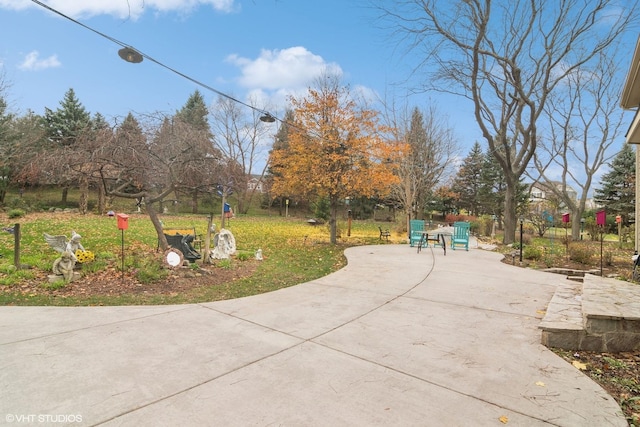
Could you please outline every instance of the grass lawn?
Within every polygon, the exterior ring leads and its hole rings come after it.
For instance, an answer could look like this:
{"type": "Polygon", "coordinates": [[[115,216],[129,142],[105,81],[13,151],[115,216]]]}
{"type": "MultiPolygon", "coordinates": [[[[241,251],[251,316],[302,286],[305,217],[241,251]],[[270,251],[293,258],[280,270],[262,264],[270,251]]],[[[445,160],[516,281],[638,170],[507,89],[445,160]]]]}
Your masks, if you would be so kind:
{"type": "MultiPolygon", "coordinates": [[[[0,305],[113,305],[190,303],[242,297],[298,284],[326,275],[346,265],[343,250],[349,246],[386,243],[380,240],[378,226],[392,229],[390,242],[402,242],[404,237],[395,233],[392,224],[353,220],[349,237],[346,222],[339,223],[341,237],[337,245],[330,245],[327,225],[311,226],[302,218],[284,218],[277,216],[248,216],[231,219],[227,227],[235,236],[238,254],[230,260],[215,260],[212,274],[222,276],[226,270],[241,269],[245,263],[257,264],[250,275],[224,283],[198,286],[198,275],[191,280],[195,285],[186,290],[182,289],[164,292],[145,291],[111,295],[89,289],[98,277],[118,282],[120,274],[138,280],[140,289],[153,289],[153,282],[165,282],[165,288],[171,287],[172,273],[162,266],[161,255],[157,250],[157,237],[149,218],[143,214],[130,214],[128,228],[124,233],[124,275],[122,269],[122,232],[117,227],[114,217],[59,212],[30,214],[16,220],[0,215],[0,225],[7,228],[19,222],[21,231],[20,249],[20,263],[30,268],[16,269],[14,265],[14,235],[0,230],[0,305]],[[95,260],[80,269],[83,277],[70,285],[49,283],[47,277],[58,254],[44,240],[43,233],[70,236],[72,229],[81,234],[83,246],[95,254],[95,260]],[[89,292],[64,293],[65,287],[81,286],[89,292]],[[265,260],[259,262],[254,260],[254,253],[261,248],[265,260]]],[[[195,227],[197,233],[206,233],[207,215],[163,215],[162,220],[165,227],[178,228],[195,227]]],[[[198,270],[197,265],[185,270],[198,270]]]]}

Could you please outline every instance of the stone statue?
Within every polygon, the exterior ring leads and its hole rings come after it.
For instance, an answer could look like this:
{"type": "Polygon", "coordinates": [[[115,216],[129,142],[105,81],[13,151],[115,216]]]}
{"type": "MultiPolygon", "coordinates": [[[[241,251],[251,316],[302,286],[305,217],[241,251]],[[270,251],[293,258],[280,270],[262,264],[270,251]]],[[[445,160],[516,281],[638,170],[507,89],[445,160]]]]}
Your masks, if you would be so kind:
{"type": "Polygon", "coordinates": [[[58,258],[54,261],[52,271],[57,276],[62,276],[66,282],[70,282],[74,279],[75,257],[70,251],[67,250],[62,253],[61,257],[58,258]]]}
{"type": "Polygon", "coordinates": [[[227,259],[236,252],[236,246],[235,239],[231,231],[225,229],[221,229],[219,233],[214,237],[215,248],[211,252],[211,258],[216,259],[227,259]]]}
{"type": "Polygon", "coordinates": [[[61,253],[61,256],[54,261],[52,271],[57,276],[63,276],[64,280],[68,282],[74,279],[74,270],[77,259],[75,254],[77,250],[84,251],[84,248],[80,242],[81,236],[74,231],[72,231],[71,239],[67,240],[66,236],[62,235],[53,236],[46,233],[44,233],[44,240],[55,250],[61,253]]]}
{"type": "Polygon", "coordinates": [[[62,235],[52,236],[44,232],[44,239],[52,248],[61,253],[63,253],[68,250],[72,255],[74,262],[77,261],[75,254],[77,250],[85,250],[80,241],[82,236],[73,231],[71,237],[68,241],[66,236],[62,235]]]}

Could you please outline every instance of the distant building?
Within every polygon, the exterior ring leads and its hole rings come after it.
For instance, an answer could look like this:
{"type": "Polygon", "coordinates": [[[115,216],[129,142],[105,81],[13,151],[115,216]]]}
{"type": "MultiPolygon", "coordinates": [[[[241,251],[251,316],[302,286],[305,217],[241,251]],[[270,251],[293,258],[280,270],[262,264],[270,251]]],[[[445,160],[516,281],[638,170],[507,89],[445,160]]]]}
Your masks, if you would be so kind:
{"type": "MultiPolygon", "coordinates": [[[[562,183],[554,181],[548,183],[544,182],[540,182],[536,183],[530,185],[529,190],[530,197],[529,199],[531,203],[537,203],[545,201],[556,198],[553,192],[553,189],[562,189],[562,183]]],[[[573,200],[577,200],[577,192],[571,187],[567,185],[566,190],[569,197],[573,200]]]]}
{"type": "Polygon", "coordinates": [[[252,175],[250,179],[248,180],[247,185],[247,189],[250,191],[254,191],[258,193],[265,193],[266,189],[263,181],[261,176],[257,175],[252,175]]]}

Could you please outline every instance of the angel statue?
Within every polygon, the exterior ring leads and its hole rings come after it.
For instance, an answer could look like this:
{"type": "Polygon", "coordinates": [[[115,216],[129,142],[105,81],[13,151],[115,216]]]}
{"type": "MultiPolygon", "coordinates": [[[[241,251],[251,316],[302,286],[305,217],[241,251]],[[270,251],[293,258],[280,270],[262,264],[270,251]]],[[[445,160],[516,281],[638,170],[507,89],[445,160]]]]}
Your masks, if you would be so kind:
{"type": "Polygon", "coordinates": [[[72,231],[71,239],[67,240],[66,236],[62,235],[52,236],[44,232],[44,239],[51,247],[62,254],[61,256],[54,261],[53,268],[53,273],[57,275],[62,275],[66,281],[70,281],[73,277],[73,270],[77,261],[76,252],[78,250],[84,251],[84,248],[80,242],[81,236],[74,231],[72,231]]]}

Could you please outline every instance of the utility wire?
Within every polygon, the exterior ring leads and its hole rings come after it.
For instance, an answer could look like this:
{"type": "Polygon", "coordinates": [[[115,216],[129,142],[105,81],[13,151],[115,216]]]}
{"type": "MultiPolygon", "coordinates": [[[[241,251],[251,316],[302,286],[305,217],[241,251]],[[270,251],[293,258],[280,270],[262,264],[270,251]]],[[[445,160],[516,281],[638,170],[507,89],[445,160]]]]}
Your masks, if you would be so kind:
{"type": "Polygon", "coordinates": [[[161,62],[133,47],[125,43],[99,31],[68,16],[48,5],[38,0],[30,0],[35,4],[44,8],[108,40],[124,48],[132,49],[134,51],[138,53],[144,58],[188,80],[197,85],[213,92],[220,96],[242,105],[260,113],[265,117],[268,118],[284,123],[283,120],[266,111],[246,103],[222,92],[171,67],[161,62]]]}

